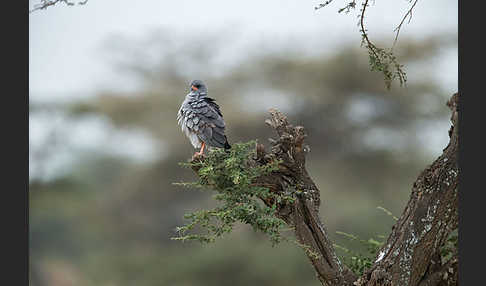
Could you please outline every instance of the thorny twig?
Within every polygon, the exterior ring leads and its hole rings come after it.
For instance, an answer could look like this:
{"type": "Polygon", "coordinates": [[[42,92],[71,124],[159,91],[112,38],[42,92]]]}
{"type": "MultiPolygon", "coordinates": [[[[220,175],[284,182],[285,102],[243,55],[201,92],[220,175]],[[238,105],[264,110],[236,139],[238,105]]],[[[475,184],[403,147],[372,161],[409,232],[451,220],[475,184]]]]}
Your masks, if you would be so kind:
{"type": "MultiPolygon", "coordinates": [[[[409,19],[408,23],[410,23],[412,16],[412,11],[417,3],[418,1],[419,0],[415,0],[411,7],[407,12],[402,19],[400,23],[394,30],[396,33],[396,35],[393,43],[392,50],[395,45],[397,41],[399,34],[399,33],[404,22],[407,17],[409,17],[409,19]]],[[[410,1],[411,3],[411,0],[410,1]]]]}
{"type": "MultiPolygon", "coordinates": [[[[61,2],[64,3],[69,6],[73,6],[76,4],[73,2],[71,2],[67,0],[41,0],[41,2],[35,5],[34,4],[34,9],[30,10],[29,13],[31,13],[37,10],[42,10],[61,2]]],[[[88,1],[89,0],[85,0],[77,3],[79,5],[85,5],[88,1]]]]}
{"type": "MultiPolygon", "coordinates": [[[[345,7],[339,9],[338,12],[339,13],[344,12],[342,11],[346,10],[345,13],[349,13],[349,11],[353,8],[355,8],[356,4],[356,0],[352,0],[352,1],[348,3],[345,7]]],[[[334,1],[332,0],[326,0],[326,2],[322,3],[318,4],[320,5],[314,7],[315,11],[316,10],[320,9],[332,3],[334,1]]]]}
{"type": "Polygon", "coordinates": [[[321,3],[317,6],[315,8],[314,6],[315,10],[317,10],[326,6],[330,4],[333,0],[328,0],[324,3],[321,3]]]}
{"type": "Polygon", "coordinates": [[[367,47],[372,51],[376,58],[379,58],[379,56],[377,55],[375,46],[369,39],[364,26],[364,21],[366,8],[368,5],[369,0],[366,0],[364,4],[361,12],[360,21],[361,30],[363,38],[366,42],[367,43],[367,47]]]}
{"type": "MultiPolygon", "coordinates": [[[[393,46],[390,50],[378,47],[369,39],[364,23],[366,10],[369,5],[369,0],[365,0],[361,3],[362,7],[358,16],[359,19],[358,24],[362,37],[361,45],[366,47],[368,51],[371,69],[373,71],[379,71],[383,73],[386,87],[390,89],[392,81],[395,79],[399,80],[401,86],[407,82],[406,74],[403,70],[401,64],[397,61],[395,56],[393,53],[393,46]]],[[[415,0],[412,6],[405,15],[400,24],[395,30],[397,34],[394,41],[396,42],[401,27],[405,19],[412,16],[412,10],[418,1],[419,0],[415,0]]],[[[338,10],[339,13],[343,12],[347,13],[356,7],[356,0],[352,0],[344,7],[338,10]]],[[[330,4],[334,0],[325,0],[327,1],[314,8],[317,10],[330,4]]],[[[409,0],[407,1],[411,2],[414,0],[409,0]]]]}
{"type": "Polygon", "coordinates": [[[356,0],[352,0],[354,1],[348,3],[345,7],[339,9],[338,12],[339,13],[344,12],[342,11],[346,10],[345,12],[346,14],[349,13],[352,8],[354,9],[356,6],[356,0]]]}

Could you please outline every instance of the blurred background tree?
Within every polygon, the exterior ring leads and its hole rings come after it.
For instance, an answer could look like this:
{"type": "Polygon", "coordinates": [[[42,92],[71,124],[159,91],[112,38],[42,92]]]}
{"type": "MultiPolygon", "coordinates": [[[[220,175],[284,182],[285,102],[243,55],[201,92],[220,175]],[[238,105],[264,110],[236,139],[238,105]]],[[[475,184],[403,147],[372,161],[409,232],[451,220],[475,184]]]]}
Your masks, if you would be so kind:
{"type": "Polygon", "coordinates": [[[357,251],[362,250],[360,245],[352,245],[335,231],[351,233],[363,238],[389,235],[394,220],[376,207],[382,206],[399,216],[408,199],[411,184],[423,168],[441,152],[440,146],[446,147],[450,113],[445,103],[450,95],[432,76],[420,72],[436,62],[443,51],[457,46],[456,35],[447,33],[421,39],[403,37],[395,49],[410,78],[405,88],[386,89],[382,75],[370,72],[367,51],[354,44],[344,45],[332,53],[305,54],[291,46],[266,49],[273,43],[264,41],[253,44],[233,62],[208,70],[207,66],[216,66],[231,34],[222,31],[201,35],[178,35],[163,29],[157,29],[138,39],[116,34],[105,40],[105,57],[117,72],[140,83],[135,91],[100,90],[95,97],[61,102],[30,102],[30,154],[29,209],[31,285],[259,285],[320,285],[303,252],[294,245],[284,243],[272,248],[266,238],[243,225],[216,245],[184,244],[169,239],[175,235],[175,227],[184,223],[183,214],[189,211],[214,206],[210,194],[183,189],[171,183],[194,180],[194,173],[177,165],[193,155],[193,149],[176,124],[176,113],[192,79],[203,78],[208,85],[209,93],[221,105],[227,126],[229,142],[244,142],[254,139],[266,144],[269,130],[263,123],[269,108],[276,107],[286,113],[293,123],[305,126],[312,155],[308,157],[307,169],[321,190],[321,213],[334,241],[357,251]],[[104,144],[98,146],[87,139],[93,136],[104,144]],[[69,160],[69,168],[59,164],[63,160],[69,160]],[[326,198],[332,198],[333,204],[328,204],[326,198]]]}

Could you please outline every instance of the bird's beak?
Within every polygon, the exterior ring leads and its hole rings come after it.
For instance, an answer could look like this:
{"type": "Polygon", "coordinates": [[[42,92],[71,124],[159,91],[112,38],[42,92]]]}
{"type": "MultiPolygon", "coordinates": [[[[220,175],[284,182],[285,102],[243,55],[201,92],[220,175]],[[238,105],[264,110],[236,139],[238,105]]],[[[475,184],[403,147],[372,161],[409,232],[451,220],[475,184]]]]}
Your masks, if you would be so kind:
{"type": "Polygon", "coordinates": [[[192,84],[191,89],[195,91],[199,89],[193,85],[192,84]]]}

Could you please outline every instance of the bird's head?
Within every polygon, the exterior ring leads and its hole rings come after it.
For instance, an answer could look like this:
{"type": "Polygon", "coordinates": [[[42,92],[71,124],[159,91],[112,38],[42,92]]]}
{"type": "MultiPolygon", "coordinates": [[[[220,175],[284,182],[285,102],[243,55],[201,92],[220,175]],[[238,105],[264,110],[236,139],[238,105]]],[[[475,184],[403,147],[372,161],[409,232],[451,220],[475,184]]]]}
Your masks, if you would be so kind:
{"type": "Polygon", "coordinates": [[[199,93],[207,93],[207,88],[203,81],[199,80],[193,80],[190,85],[190,90],[191,92],[195,91],[199,91],[199,93]]]}

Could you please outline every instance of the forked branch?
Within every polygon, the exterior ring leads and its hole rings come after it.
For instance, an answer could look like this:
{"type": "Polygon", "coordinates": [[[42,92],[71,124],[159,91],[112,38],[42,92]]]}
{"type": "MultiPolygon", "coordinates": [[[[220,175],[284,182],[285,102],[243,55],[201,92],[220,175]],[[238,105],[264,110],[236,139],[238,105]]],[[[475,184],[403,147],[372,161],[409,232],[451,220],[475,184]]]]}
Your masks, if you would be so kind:
{"type": "MultiPolygon", "coordinates": [[[[304,142],[306,135],[304,127],[291,125],[282,113],[274,109],[270,110],[270,118],[265,122],[276,131],[278,137],[270,140],[272,145],[267,152],[262,144],[257,144],[254,158],[249,158],[248,167],[266,166],[269,162],[278,162],[278,167],[271,172],[255,178],[251,184],[267,188],[278,197],[291,195],[295,199],[276,202],[270,197],[260,198],[268,206],[275,206],[275,215],[292,228],[299,243],[304,247],[322,285],[365,285],[370,286],[381,285],[440,285],[439,277],[446,278],[453,282],[457,280],[457,255],[442,264],[440,251],[450,233],[458,228],[458,185],[459,181],[458,158],[459,133],[458,128],[459,94],[455,93],[447,104],[452,111],[451,121],[452,125],[449,132],[450,140],[442,155],[421,173],[413,184],[410,200],[393,228],[387,241],[377,255],[374,265],[359,277],[340,261],[328,236],[326,228],[319,218],[319,208],[321,201],[319,190],[307,172],[305,162],[309,148],[304,142]]],[[[193,162],[203,162],[205,157],[196,157],[193,162]]],[[[195,166],[194,170],[197,174],[199,169],[195,166]]]]}

